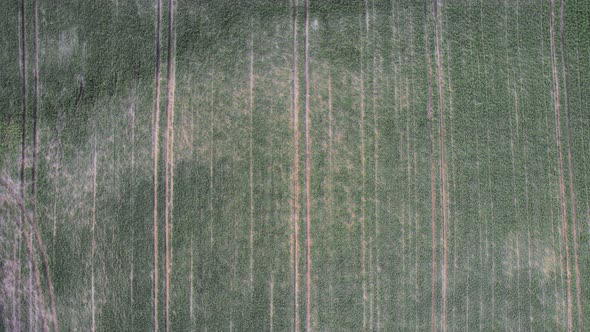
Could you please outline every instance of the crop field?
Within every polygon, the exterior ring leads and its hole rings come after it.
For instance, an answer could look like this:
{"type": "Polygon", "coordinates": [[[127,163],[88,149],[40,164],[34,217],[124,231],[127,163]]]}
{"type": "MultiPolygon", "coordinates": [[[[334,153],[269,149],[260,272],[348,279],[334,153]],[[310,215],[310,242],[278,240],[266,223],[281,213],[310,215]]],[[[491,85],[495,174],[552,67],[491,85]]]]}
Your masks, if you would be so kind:
{"type": "Polygon", "coordinates": [[[590,1],[583,0],[117,0],[73,1],[9,0],[0,7],[0,331],[588,331],[590,327],[590,1]]]}

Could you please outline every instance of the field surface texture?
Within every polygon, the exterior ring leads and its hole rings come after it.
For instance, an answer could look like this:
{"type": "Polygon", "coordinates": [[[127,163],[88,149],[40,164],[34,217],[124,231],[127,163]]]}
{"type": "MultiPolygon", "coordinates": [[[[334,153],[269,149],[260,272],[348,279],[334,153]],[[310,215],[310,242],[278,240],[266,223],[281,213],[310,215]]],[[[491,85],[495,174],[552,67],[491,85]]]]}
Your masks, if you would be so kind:
{"type": "Polygon", "coordinates": [[[0,331],[590,331],[590,0],[135,0],[9,0],[0,4],[0,331]]]}

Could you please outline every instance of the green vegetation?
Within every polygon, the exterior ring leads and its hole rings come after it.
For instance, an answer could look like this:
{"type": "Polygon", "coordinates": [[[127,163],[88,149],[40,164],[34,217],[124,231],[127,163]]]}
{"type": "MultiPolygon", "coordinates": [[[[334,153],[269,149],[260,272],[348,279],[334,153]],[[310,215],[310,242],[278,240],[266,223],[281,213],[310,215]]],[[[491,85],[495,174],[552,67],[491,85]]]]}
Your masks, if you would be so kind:
{"type": "Polygon", "coordinates": [[[582,331],[590,327],[590,110],[590,2],[579,0],[436,1],[392,0],[338,1],[332,0],[174,1],[57,1],[20,0],[7,2],[0,14],[0,289],[0,331],[150,331],[244,331],[551,330],[582,331]]]}

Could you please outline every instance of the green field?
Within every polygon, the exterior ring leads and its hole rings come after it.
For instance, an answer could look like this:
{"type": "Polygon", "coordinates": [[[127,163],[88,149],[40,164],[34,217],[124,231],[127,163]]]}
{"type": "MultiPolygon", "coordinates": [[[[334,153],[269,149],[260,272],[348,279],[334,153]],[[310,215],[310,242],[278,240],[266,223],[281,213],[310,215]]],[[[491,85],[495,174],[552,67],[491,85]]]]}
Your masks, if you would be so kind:
{"type": "Polygon", "coordinates": [[[62,1],[10,0],[0,6],[0,290],[0,331],[244,331],[477,331],[584,331],[590,328],[590,4],[583,0],[292,0],[133,0],[62,1]]]}

